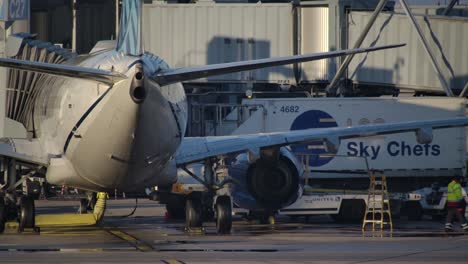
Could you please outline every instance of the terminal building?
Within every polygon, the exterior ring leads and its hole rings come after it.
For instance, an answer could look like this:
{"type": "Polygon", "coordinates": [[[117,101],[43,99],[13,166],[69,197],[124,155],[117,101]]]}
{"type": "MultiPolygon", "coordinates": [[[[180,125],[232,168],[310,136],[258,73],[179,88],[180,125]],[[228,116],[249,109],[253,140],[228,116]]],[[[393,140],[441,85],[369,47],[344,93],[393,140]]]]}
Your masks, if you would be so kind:
{"type": "MultiPolygon", "coordinates": [[[[283,56],[352,48],[381,0],[278,1],[158,1],[144,0],[145,49],[165,59],[171,67],[180,67],[277,56],[283,56]]],[[[340,80],[342,96],[377,96],[381,94],[392,94],[407,90],[423,94],[445,94],[444,90],[435,74],[425,50],[399,1],[387,1],[360,46],[407,43],[405,48],[377,53],[367,56],[357,56],[350,64],[340,80]]],[[[61,45],[79,54],[88,53],[98,40],[116,39],[118,28],[119,0],[23,0],[29,7],[29,20],[18,20],[4,33],[25,32],[36,34],[38,39],[61,45]]],[[[467,41],[468,33],[468,8],[462,1],[446,15],[442,15],[446,6],[412,6],[412,10],[447,82],[446,86],[458,95],[468,80],[468,66],[464,60],[468,55],[467,41]]],[[[323,96],[326,87],[332,80],[342,60],[337,58],[323,61],[215,77],[191,82],[187,87],[213,89],[220,88],[232,90],[298,90],[310,92],[314,95],[323,96]]],[[[409,2],[434,4],[438,1],[410,1],[409,2]]],[[[8,28],[12,22],[5,22],[8,28]]]]}

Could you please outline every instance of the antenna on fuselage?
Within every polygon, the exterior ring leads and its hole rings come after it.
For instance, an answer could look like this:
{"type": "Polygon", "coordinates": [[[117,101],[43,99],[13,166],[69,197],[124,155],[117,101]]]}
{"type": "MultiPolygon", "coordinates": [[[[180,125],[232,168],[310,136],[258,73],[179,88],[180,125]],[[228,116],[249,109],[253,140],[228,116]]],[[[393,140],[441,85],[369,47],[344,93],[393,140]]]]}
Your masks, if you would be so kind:
{"type": "Polygon", "coordinates": [[[119,33],[117,41],[117,46],[116,50],[123,53],[127,55],[138,56],[142,55],[144,53],[142,37],[142,0],[123,0],[122,5],[122,10],[120,24],[119,29],[119,33]]]}

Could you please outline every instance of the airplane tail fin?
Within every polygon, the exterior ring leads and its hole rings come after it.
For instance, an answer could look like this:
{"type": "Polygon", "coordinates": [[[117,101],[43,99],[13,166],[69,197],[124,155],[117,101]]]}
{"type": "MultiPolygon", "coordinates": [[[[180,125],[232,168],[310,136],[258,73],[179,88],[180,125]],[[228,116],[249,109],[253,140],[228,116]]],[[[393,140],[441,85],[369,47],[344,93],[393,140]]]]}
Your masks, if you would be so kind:
{"type": "Polygon", "coordinates": [[[121,15],[121,18],[117,43],[117,51],[121,52],[128,55],[139,56],[144,53],[141,28],[142,28],[142,0],[123,0],[123,7],[121,15]]]}

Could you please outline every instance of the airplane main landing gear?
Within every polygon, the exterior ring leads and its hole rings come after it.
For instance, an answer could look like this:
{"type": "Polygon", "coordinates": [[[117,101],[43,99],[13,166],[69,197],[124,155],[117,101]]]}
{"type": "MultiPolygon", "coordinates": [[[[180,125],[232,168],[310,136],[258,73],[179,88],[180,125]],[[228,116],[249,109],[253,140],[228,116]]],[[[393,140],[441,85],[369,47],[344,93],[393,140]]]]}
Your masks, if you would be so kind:
{"type": "Polygon", "coordinates": [[[201,201],[202,200],[194,197],[188,197],[186,201],[186,228],[190,231],[196,229],[198,229],[202,227],[201,201]]]}
{"type": "Polygon", "coordinates": [[[236,183],[228,177],[226,166],[224,166],[224,160],[220,160],[221,164],[216,161],[216,159],[206,159],[204,166],[204,178],[199,177],[185,167],[182,168],[191,176],[205,186],[206,191],[194,191],[188,195],[186,202],[186,230],[191,231],[201,228],[203,221],[209,221],[215,218],[216,222],[216,229],[218,234],[228,234],[231,232],[232,224],[232,204],[227,185],[236,183]]]}
{"type": "Polygon", "coordinates": [[[2,173],[4,177],[0,177],[3,181],[0,182],[1,187],[0,192],[0,234],[5,230],[5,223],[8,221],[18,221],[18,231],[23,232],[26,228],[30,228],[37,232],[38,230],[35,225],[35,208],[34,199],[39,197],[43,181],[43,167],[32,166],[29,164],[25,164],[10,158],[3,158],[1,166],[3,169],[2,173]]]}
{"type": "Polygon", "coordinates": [[[232,226],[232,205],[231,200],[229,196],[219,196],[216,201],[216,223],[217,233],[220,234],[225,234],[230,233],[232,226]]]}
{"type": "Polygon", "coordinates": [[[35,207],[34,200],[32,197],[28,196],[22,196],[20,200],[19,209],[19,232],[23,232],[25,228],[35,228],[35,207]]]}

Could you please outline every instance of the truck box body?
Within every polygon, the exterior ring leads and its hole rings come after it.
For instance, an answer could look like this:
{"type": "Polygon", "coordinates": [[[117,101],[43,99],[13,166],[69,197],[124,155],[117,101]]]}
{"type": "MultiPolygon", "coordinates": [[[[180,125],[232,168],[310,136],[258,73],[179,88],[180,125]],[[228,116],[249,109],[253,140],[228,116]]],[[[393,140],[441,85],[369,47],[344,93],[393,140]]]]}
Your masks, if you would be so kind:
{"type": "MultiPolygon", "coordinates": [[[[418,144],[414,132],[349,139],[341,141],[337,153],[327,152],[323,141],[291,146],[296,155],[307,154],[305,160],[309,159],[309,167],[313,178],[329,178],[368,177],[365,173],[360,174],[355,172],[366,172],[368,168],[384,170],[386,175],[392,177],[425,176],[445,176],[462,175],[465,167],[466,139],[465,128],[452,128],[433,131],[433,141],[429,144],[418,144]]],[[[316,98],[270,99],[245,99],[243,105],[252,105],[252,110],[243,112],[250,115],[232,134],[243,134],[263,132],[285,131],[299,129],[332,127],[423,120],[450,118],[464,116],[465,112],[465,99],[444,97],[418,98],[412,98],[316,98]]]]}

